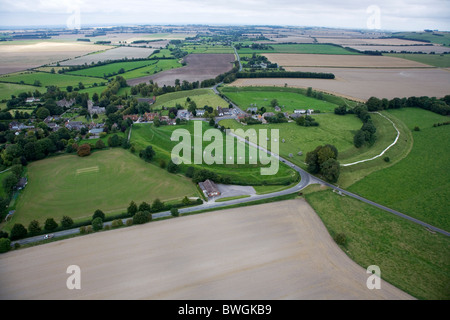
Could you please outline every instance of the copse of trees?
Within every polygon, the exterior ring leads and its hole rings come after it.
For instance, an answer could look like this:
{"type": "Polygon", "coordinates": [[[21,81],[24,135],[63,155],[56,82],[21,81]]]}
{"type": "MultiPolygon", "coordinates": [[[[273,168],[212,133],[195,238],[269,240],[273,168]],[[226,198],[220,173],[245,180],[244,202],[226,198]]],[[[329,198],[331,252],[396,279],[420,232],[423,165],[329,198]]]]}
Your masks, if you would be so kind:
{"type": "Polygon", "coordinates": [[[359,105],[353,109],[354,113],[362,120],[363,124],[360,130],[357,131],[354,136],[354,145],[356,148],[360,148],[365,145],[369,145],[370,146],[374,144],[376,140],[376,128],[374,125],[366,105],[359,105]]]}
{"type": "Polygon", "coordinates": [[[443,115],[450,115],[450,95],[448,95],[443,98],[439,99],[435,97],[421,96],[423,97],[396,98],[390,100],[386,99],[381,99],[374,97],[369,98],[366,104],[367,108],[369,112],[376,111],[391,109],[406,108],[406,107],[415,108],[419,108],[427,110],[443,115]]]}
{"type": "Polygon", "coordinates": [[[340,165],[337,159],[338,155],[338,151],[336,147],[328,144],[323,146],[319,146],[313,151],[307,153],[306,158],[307,169],[310,173],[315,174],[320,174],[328,181],[334,183],[338,180],[340,173],[340,165]]]}

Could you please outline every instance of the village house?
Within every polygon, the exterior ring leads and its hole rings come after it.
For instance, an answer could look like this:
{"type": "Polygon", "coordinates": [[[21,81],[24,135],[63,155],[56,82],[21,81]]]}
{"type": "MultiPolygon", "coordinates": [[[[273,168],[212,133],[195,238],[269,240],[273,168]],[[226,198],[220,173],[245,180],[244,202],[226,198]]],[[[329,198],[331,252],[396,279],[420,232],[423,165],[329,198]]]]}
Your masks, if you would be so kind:
{"type": "Polygon", "coordinates": [[[52,131],[56,131],[61,127],[58,124],[54,122],[49,122],[51,123],[47,123],[47,125],[52,131]]]}
{"type": "Polygon", "coordinates": [[[155,117],[157,117],[160,115],[157,113],[144,113],[143,117],[143,121],[153,121],[155,117]]]}
{"type": "Polygon", "coordinates": [[[199,117],[200,117],[204,116],[205,112],[205,110],[203,109],[197,109],[196,112],[196,116],[199,117]]]}
{"type": "Polygon", "coordinates": [[[40,99],[39,98],[29,97],[27,98],[26,98],[25,102],[28,103],[33,103],[40,102],[40,99]]]}
{"type": "Polygon", "coordinates": [[[269,117],[273,117],[276,115],[272,112],[267,112],[263,114],[264,119],[265,118],[269,117]]]}
{"type": "Polygon", "coordinates": [[[13,121],[9,123],[10,130],[15,131],[20,131],[26,129],[24,130],[33,129],[36,127],[32,126],[28,126],[22,123],[16,122],[17,121],[13,121]]]}
{"type": "Polygon", "coordinates": [[[179,110],[177,114],[176,118],[178,118],[182,120],[189,120],[189,119],[191,115],[189,111],[185,110],[179,110]]]}
{"type": "Polygon", "coordinates": [[[69,108],[73,106],[75,103],[75,99],[66,100],[64,97],[63,99],[56,102],[57,106],[65,108],[69,108]]]}
{"type": "Polygon", "coordinates": [[[135,122],[139,120],[139,115],[135,114],[133,115],[125,115],[123,116],[123,120],[131,119],[134,123],[135,122]]]}
{"type": "Polygon", "coordinates": [[[208,197],[212,197],[221,195],[221,194],[216,184],[212,181],[208,179],[203,182],[199,182],[199,184],[198,184],[203,193],[208,197]]]}
{"type": "Polygon", "coordinates": [[[306,110],[302,109],[295,109],[294,112],[294,114],[306,114],[306,110]]]}
{"type": "Polygon", "coordinates": [[[258,111],[257,107],[251,107],[246,109],[247,113],[251,113],[249,114],[253,113],[256,113],[258,111]]]}
{"type": "Polygon", "coordinates": [[[82,122],[78,121],[70,121],[65,124],[65,125],[68,130],[74,130],[78,131],[85,127],[85,126],[82,122]]]}
{"type": "Polygon", "coordinates": [[[310,115],[315,111],[312,109],[308,109],[307,112],[308,115],[310,115]]]}

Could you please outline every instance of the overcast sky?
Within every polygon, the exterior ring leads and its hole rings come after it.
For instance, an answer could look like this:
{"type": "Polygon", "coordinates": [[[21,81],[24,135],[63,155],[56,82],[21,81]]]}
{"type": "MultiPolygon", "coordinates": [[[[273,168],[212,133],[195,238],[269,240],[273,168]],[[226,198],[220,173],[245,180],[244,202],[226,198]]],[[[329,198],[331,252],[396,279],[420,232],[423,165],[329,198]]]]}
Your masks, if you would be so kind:
{"type": "Polygon", "coordinates": [[[317,26],[347,28],[419,31],[425,29],[450,30],[450,0],[323,0],[319,1],[307,0],[166,0],[57,0],[0,0],[0,27],[13,26],[49,26],[53,25],[72,26],[73,22],[79,21],[82,27],[98,25],[143,24],[215,24],[317,26]]]}

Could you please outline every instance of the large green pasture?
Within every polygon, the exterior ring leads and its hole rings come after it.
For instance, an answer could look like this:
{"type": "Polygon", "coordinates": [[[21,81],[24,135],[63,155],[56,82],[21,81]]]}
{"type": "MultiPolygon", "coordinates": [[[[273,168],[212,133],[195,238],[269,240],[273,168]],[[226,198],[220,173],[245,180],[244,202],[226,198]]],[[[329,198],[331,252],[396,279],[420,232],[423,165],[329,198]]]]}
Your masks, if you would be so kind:
{"type": "MultiPolygon", "coordinates": [[[[340,154],[352,149],[356,149],[353,145],[353,138],[354,132],[360,128],[362,124],[360,120],[353,115],[339,116],[332,114],[322,114],[313,117],[321,124],[317,127],[303,127],[298,125],[294,122],[274,124],[256,125],[251,125],[243,126],[235,120],[223,120],[218,123],[226,128],[235,129],[242,129],[245,131],[249,129],[254,129],[257,131],[261,129],[267,130],[270,139],[272,130],[278,130],[279,134],[279,155],[306,169],[305,160],[307,152],[313,151],[318,145],[332,144],[339,150],[340,154]],[[303,154],[300,156],[297,154],[301,151],[303,154]],[[288,156],[292,154],[292,159],[288,156]]],[[[342,155],[337,159],[342,162],[342,155]]]]}
{"type": "MultiPolygon", "coordinates": [[[[250,159],[249,146],[242,142],[234,142],[233,152],[231,155],[226,152],[226,144],[223,139],[223,151],[222,155],[218,155],[224,164],[206,164],[204,161],[200,164],[195,164],[194,159],[195,149],[192,149],[191,156],[191,164],[185,164],[180,167],[183,172],[189,166],[193,166],[199,169],[206,169],[214,172],[223,177],[229,177],[233,183],[247,185],[276,184],[289,184],[296,180],[298,175],[294,170],[279,162],[279,169],[276,175],[261,175],[262,164],[250,164],[250,159]],[[237,149],[237,145],[242,145],[245,149],[245,155],[243,158],[247,164],[236,164],[238,158],[237,149]],[[234,160],[234,164],[225,164],[227,157],[232,156],[234,160]]],[[[212,128],[206,122],[200,121],[189,121],[187,125],[171,126],[164,126],[157,128],[151,124],[134,124],[132,129],[131,142],[135,147],[138,152],[151,144],[156,153],[154,162],[158,164],[160,160],[164,160],[167,164],[170,161],[173,148],[179,144],[179,141],[171,141],[172,134],[175,130],[184,129],[190,134],[191,140],[191,146],[194,147],[194,137],[201,137],[201,133],[194,131],[195,122],[201,124],[202,132],[212,128]]],[[[205,148],[212,145],[210,141],[202,141],[202,148],[200,152],[206,151],[205,148]]]]}
{"type": "Polygon", "coordinates": [[[35,81],[39,81],[42,87],[53,85],[62,88],[69,86],[77,86],[81,81],[85,86],[89,86],[99,82],[98,78],[87,77],[81,76],[61,74],[53,74],[45,72],[41,72],[25,71],[26,72],[21,72],[4,75],[0,77],[0,82],[5,82],[21,84],[33,85],[35,81]]]}
{"type": "Polygon", "coordinates": [[[106,75],[116,73],[122,68],[125,72],[132,70],[155,64],[159,61],[157,60],[143,60],[141,61],[133,61],[112,63],[100,66],[92,67],[85,69],[69,72],[66,74],[76,75],[80,75],[94,77],[99,77],[103,78],[106,75]]]}
{"type": "MultiPolygon", "coordinates": [[[[11,99],[11,95],[19,96],[17,95],[23,92],[28,92],[32,93],[36,90],[41,91],[39,92],[43,93],[47,90],[45,88],[32,86],[28,85],[24,85],[12,83],[6,83],[0,82],[0,100],[7,99],[5,100],[11,99]]],[[[0,77],[0,81],[4,81],[1,79],[0,77]]]]}
{"type": "Polygon", "coordinates": [[[422,109],[408,108],[406,109],[391,110],[387,112],[404,122],[409,129],[413,139],[412,149],[408,156],[391,167],[375,172],[351,186],[349,190],[377,202],[441,228],[450,231],[450,216],[448,212],[448,199],[450,199],[450,169],[448,159],[450,159],[450,126],[433,127],[433,123],[448,121],[449,118],[422,109]],[[419,126],[420,131],[413,131],[414,126],[419,126]]]}
{"type": "Polygon", "coordinates": [[[450,46],[450,32],[440,33],[440,35],[437,35],[433,33],[427,32],[400,32],[396,33],[393,33],[393,36],[401,38],[404,38],[413,40],[424,41],[428,41],[435,44],[440,44],[448,46],[450,46]]]}
{"type": "Polygon", "coordinates": [[[34,162],[28,165],[28,184],[18,200],[14,217],[5,227],[8,231],[16,223],[21,223],[27,227],[31,220],[36,219],[43,225],[47,218],[53,218],[58,222],[64,214],[70,216],[76,221],[88,219],[96,209],[100,209],[107,213],[120,213],[126,211],[127,206],[132,200],[139,204],[142,200],[150,203],[157,198],[163,201],[174,200],[180,200],[185,196],[198,196],[195,185],[188,179],[182,176],[171,174],[157,166],[145,162],[129,152],[121,148],[96,152],[87,157],[81,158],[76,155],[65,155],[34,162]]]}
{"type": "Polygon", "coordinates": [[[150,76],[159,72],[182,67],[182,64],[177,61],[179,60],[171,59],[156,60],[158,61],[156,63],[133,70],[120,74],[126,79],[131,79],[143,77],[150,76]]]}
{"type": "MultiPolygon", "coordinates": [[[[450,299],[449,285],[450,281],[450,239],[444,235],[431,233],[421,226],[369,205],[350,197],[343,197],[329,190],[307,194],[306,198],[325,224],[331,236],[341,233],[346,234],[347,244],[342,248],[347,255],[364,268],[374,264],[380,267],[382,279],[387,281],[417,298],[422,299],[450,299]]],[[[376,192],[384,192],[377,188],[376,192]]]]}
{"type": "Polygon", "coordinates": [[[327,44],[269,44],[274,49],[268,49],[258,50],[250,48],[242,48],[238,50],[238,54],[266,53],[282,53],[305,54],[322,54],[345,55],[354,55],[359,53],[351,51],[341,47],[333,45],[327,44]]]}
{"type": "Polygon", "coordinates": [[[271,101],[275,98],[278,102],[278,106],[282,107],[282,112],[286,112],[293,113],[295,109],[310,109],[319,110],[322,112],[334,112],[334,109],[339,105],[325,100],[319,100],[300,93],[300,91],[290,90],[286,90],[286,88],[272,89],[265,88],[261,90],[256,90],[248,88],[224,87],[220,91],[241,108],[244,111],[251,106],[260,108],[265,107],[268,112],[273,112],[276,110],[271,105],[271,101]]]}
{"type": "Polygon", "coordinates": [[[183,94],[171,93],[165,95],[170,95],[170,97],[166,97],[163,99],[157,96],[157,100],[153,108],[158,108],[163,106],[166,108],[170,108],[174,107],[178,104],[182,106],[187,110],[187,98],[196,103],[198,109],[202,109],[205,106],[209,106],[215,109],[219,106],[223,108],[228,108],[228,103],[217,95],[210,89],[197,89],[199,90],[187,91],[183,91],[182,90],[183,94]]]}
{"type": "Polygon", "coordinates": [[[400,54],[384,54],[382,55],[401,58],[418,62],[437,67],[445,68],[449,68],[450,66],[450,54],[404,54],[398,53],[400,54]]]}

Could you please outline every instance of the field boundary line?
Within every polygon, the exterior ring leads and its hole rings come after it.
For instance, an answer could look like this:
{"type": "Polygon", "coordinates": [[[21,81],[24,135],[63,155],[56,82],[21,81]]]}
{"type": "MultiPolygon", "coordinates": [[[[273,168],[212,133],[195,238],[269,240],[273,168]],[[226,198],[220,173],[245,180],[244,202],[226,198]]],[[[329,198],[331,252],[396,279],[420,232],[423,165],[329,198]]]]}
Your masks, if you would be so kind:
{"type": "Polygon", "coordinates": [[[362,160],[347,164],[342,164],[340,165],[346,167],[350,166],[365,162],[367,162],[378,158],[382,156],[393,146],[397,143],[400,136],[400,132],[393,121],[387,117],[378,112],[374,112],[377,114],[381,116],[391,122],[394,128],[397,132],[397,135],[393,143],[392,143],[386,148],[378,155],[369,159],[366,159],[362,160]]]}

